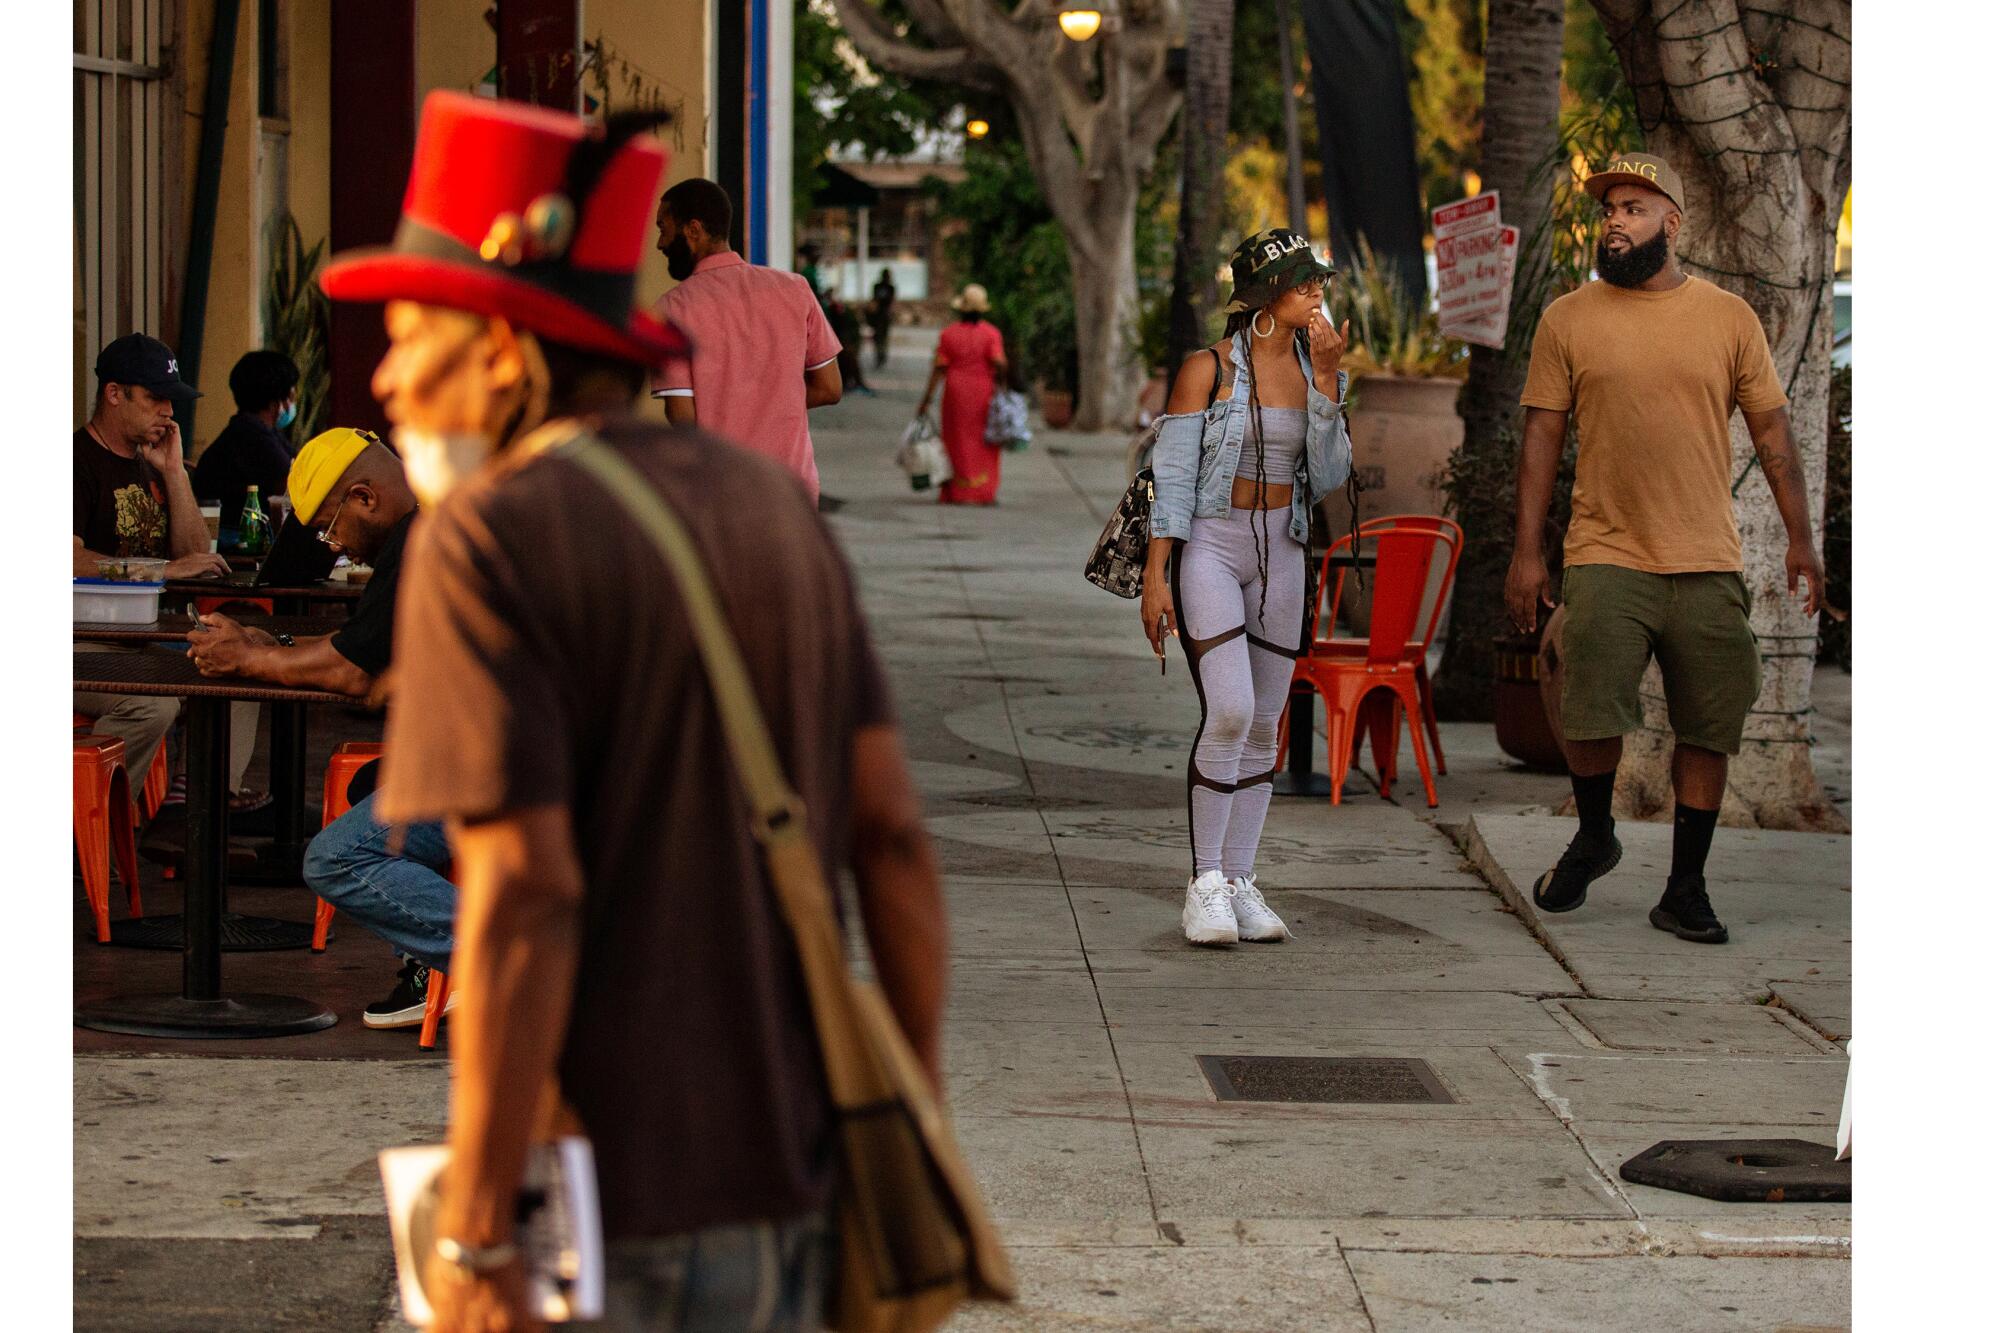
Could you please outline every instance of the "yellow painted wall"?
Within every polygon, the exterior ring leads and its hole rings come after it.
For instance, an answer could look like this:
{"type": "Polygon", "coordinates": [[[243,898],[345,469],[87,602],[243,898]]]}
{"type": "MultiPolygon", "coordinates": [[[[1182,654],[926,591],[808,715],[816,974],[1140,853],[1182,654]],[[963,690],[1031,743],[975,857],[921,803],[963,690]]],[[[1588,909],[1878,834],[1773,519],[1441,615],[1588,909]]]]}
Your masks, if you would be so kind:
{"type": "MultiPolygon", "coordinates": [[[[706,174],[705,154],[709,34],[706,0],[582,0],[581,40],[588,43],[601,38],[651,84],[657,84],[680,120],[663,135],[671,156],[665,184],[706,174]]],[[[671,286],[663,256],[649,249],[636,283],[640,303],[650,305],[671,286]]]]}
{"type": "MultiPolygon", "coordinates": [[[[440,89],[471,91],[495,65],[496,37],[482,16],[493,0],[421,0],[417,10],[416,38],[418,50],[416,64],[419,104],[428,92],[440,89]]],[[[403,182],[398,181],[394,188],[401,190],[403,182]]]]}
{"type": "Polygon", "coordinates": [[[291,133],[289,193],[291,209],[307,248],[330,234],[331,7],[334,0],[289,0],[288,9],[290,60],[289,68],[291,133]]]}

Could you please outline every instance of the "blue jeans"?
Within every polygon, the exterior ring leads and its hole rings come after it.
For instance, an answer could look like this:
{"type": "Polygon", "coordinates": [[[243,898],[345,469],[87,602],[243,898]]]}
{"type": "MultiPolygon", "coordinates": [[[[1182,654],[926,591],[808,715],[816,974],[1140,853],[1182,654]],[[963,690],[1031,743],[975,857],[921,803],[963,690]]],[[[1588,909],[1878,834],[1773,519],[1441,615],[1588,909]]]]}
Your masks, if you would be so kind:
{"type": "Polygon", "coordinates": [[[829,1210],[783,1221],[713,1227],[677,1236],[612,1240],[607,1247],[605,1317],[586,1326],[624,1333],[815,1333],[822,1329],[836,1248],[829,1210]]]}
{"type": "Polygon", "coordinates": [[[304,864],[305,883],[319,896],[386,941],[401,955],[448,973],[453,944],[456,888],[444,875],[452,860],[441,824],[408,824],[400,856],[388,852],[391,828],[374,820],[375,794],[371,794],[315,836],[308,847],[304,864]]]}

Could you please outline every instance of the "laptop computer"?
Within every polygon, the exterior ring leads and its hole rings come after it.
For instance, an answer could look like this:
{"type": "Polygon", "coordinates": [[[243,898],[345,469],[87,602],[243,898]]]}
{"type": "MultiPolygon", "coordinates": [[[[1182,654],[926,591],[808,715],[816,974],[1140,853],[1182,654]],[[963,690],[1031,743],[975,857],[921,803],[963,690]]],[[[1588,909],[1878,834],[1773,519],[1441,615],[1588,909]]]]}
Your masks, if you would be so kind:
{"type": "Polygon", "coordinates": [[[270,553],[261,564],[252,583],[253,587],[301,587],[325,580],[331,573],[338,554],[294,515],[288,513],[273,542],[270,553]]]}

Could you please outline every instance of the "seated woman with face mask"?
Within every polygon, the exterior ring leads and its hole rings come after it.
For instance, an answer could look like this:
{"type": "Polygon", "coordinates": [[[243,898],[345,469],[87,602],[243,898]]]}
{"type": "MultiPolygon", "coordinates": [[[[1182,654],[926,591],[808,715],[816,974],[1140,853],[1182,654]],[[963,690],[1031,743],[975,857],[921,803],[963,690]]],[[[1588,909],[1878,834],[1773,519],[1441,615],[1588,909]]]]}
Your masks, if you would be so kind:
{"type": "Polygon", "coordinates": [[[236,414],[197,459],[191,480],[197,499],[221,504],[219,546],[225,550],[235,546],[247,489],[255,485],[266,503],[284,493],[295,450],[286,432],[296,418],[300,371],[289,358],[273,350],[258,350],[245,354],[230,371],[229,386],[237,406],[236,414]]]}

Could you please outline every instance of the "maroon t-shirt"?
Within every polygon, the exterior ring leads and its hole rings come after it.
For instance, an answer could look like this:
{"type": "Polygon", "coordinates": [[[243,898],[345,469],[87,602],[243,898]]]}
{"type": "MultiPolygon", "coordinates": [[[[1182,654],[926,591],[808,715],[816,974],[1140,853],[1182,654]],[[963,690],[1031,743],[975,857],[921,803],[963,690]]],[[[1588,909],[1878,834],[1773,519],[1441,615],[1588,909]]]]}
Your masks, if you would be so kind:
{"type": "MultiPolygon", "coordinates": [[[[640,1237],[807,1212],[825,1202],[833,1159],[829,1108],[803,982],[756,845],[680,597],[657,548],[590,475],[558,458],[538,457],[491,470],[421,515],[411,538],[398,605],[385,778],[377,814],[391,822],[478,817],[549,803],[570,808],[586,880],[584,934],[560,1081],[594,1142],[607,1234],[640,1237]]],[[[850,772],[855,731],[891,720],[891,708],[845,564],[808,495],[782,467],[697,431],[629,420],[609,424],[602,437],[655,483],[692,532],[736,636],[789,780],[805,801],[830,884],[848,862],[850,772]]]]}

